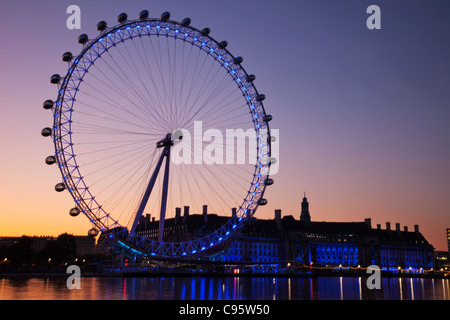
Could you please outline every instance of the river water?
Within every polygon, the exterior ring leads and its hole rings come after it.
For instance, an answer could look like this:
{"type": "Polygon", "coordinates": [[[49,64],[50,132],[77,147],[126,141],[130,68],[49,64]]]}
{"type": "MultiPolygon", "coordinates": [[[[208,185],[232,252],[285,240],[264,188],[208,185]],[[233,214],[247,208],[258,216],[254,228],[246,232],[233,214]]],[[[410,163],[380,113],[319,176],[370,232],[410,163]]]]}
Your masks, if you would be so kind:
{"type": "Polygon", "coordinates": [[[257,277],[253,278],[225,277],[221,278],[191,277],[81,277],[80,288],[71,290],[67,288],[66,277],[51,277],[47,278],[0,278],[0,300],[450,300],[450,279],[392,278],[381,278],[381,289],[367,289],[366,278],[350,277],[285,278],[257,277]]]}

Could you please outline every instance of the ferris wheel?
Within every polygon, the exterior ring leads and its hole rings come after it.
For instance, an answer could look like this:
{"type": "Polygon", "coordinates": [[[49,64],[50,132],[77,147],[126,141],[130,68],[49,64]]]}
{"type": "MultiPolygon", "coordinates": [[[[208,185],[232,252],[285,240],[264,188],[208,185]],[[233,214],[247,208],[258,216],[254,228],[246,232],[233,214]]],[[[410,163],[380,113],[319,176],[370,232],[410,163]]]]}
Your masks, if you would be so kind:
{"type": "Polygon", "coordinates": [[[98,35],[92,39],[83,33],[77,40],[83,47],[80,55],[65,52],[61,58],[68,63],[68,71],[64,77],[57,74],[51,75],[50,82],[58,87],[57,101],[46,100],[42,107],[53,112],[53,126],[44,128],[40,134],[53,138],[55,153],[44,160],[49,165],[58,165],[63,180],[54,187],[57,192],[68,191],[76,204],[69,212],[71,216],[85,215],[93,225],[88,235],[95,236],[102,233],[133,255],[171,257],[205,255],[240,231],[255,213],[258,207],[268,202],[263,196],[267,186],[274,183],[269,177],[270,165],[276,161],[271,155],[271,137],[268,123],[273,118],[266,114],[263,104],[265,96],[257,91],[254,84],[255,76],[246,72],[242,66],[243,58],[234,56],[228,51],[226,41],[217,41],[211,37],[209,28],[197,29],[191,26],[191,20],[187,18],[179,22],[170,19],[170,12],[165,12],[158,18],[149,18],[149,12],[144,9],[136,20],[129,20],[126,13],[119,14],[117,25],[109,28],[104,20],[97,24],[98,35]],[[206,205],[209,211],[222,216],[234,212],[226,222],[211,232],[180,241],[166,240],[164,234],[164,222],[174,215],[177,208],[189,206],[192,212],[200,212],[206,205]],[[149,214],[159,221],[159,234],[152,237],[140,235],[135,231],[143,216],[149,214]]]}

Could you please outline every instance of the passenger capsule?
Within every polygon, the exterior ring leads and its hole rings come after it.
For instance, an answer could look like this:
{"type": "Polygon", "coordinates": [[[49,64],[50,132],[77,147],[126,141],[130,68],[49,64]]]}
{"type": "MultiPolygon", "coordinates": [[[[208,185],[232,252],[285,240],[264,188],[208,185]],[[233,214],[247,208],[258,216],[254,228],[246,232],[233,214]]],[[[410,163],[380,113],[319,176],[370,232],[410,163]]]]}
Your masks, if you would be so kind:
{"type": "Polygon", "coordinates": [[[191,19],[189,18],[185,18],[181,23],[182,26],[189,26],[191,22],[191,19]]]}
{"type": "Polygon", "coordinates": [[[51,136],[52,132],[52,129],[48,127],[47,127],[43,129],[42,128],[41,135],[45,137],[51,136]]]}
{"type": "Polygon", "coordinates": [[[117,21],[120,23],[122,23],[126,21],[128,17],[126,13],[122,13],[118,16],[117,21]]]}
{"type": "Polygon", "coordinates": [[[53,103],[53,101],[49,99],[50,100],[46,100],[43,104],[43,108],[47,110],[49,110],[53,108],[54,101],[53,103]]]}
{"type": "Polygon", "coordinates": [[[51,76],[50,81],[53,84],[58,84],[60,82],[61,78],[62,77],[58,74],[55,74],[51,76]]]}
{"type": "Polygon", "coordinates": [[[52,165],[56,163],[56,157],[54,156],[49,156],[45,159],[45,163],[48,165],[52,165]]]}
{"type": "Polygon", "coordinates": [[[92,237],[96,237],[99,233],[99,231],[97,229],[93,228],[88,231],[88,236],[92,237]]]}
{"type": "Polygon", "coordinates": [[[207,27],[205,28],[201,31],[201,34],[205,36],[209,35],[211,31],[210,28],[207,27]]]}
{"type": "Polygon", "coordinates": [[[256,101],[261,102],[265,100],[266,96],[263,94],[261,94],[256,97],[256,101]]]}
{"type": "Polygon", "coordinates": [[[82,34],[78,37],[78,41],[80,44],[84,44],[88,42],[89,40],[89,38],[87,34],[82,34]]]}
{"type": "Polygon", "coordinates": [[[139,17],[140,20],[144,20],[148,18],[149,14],[149,11],[148,10],[144,10],[140,12],[139,17]]]}
{"type": "Polygon", "coordinates": [[[102,20],[103,21],[98,22],[97,26],[97,30],[101,32],[102,31],[104,31],[107,27],[107,22],[102,20]]]}
{"type": "Polygon", "coordinates": [[[262,198],[258,201],[258,205],[263,206],[267,204],[268,203],[267,199],[262,198]]]}
{"type": "Polygon", "coordinates": [[[170,16],[170,12],[167,11],[165,12],[161,15],[161,19],[162,21],[166,21],[169,20],[170,16]]]}
{"type": "Polygon", "coordinates": [[[65,184],[63,183],[57,183],[59,184],[55,185],[55,190],[58,192],[63,192],[66,188],[65,184]]]}
{"type": "Polygon", "coordinates": [[[234,59],[235,64],[241,64],[243,61],[243,57],[239,56],[234,59]]]}
{"type": "Polygon", "coordinates": [[[273,157],[269,158],[269,159],[268,163],[272,165],[273,164],[277,163],[277,159],[273,157]]]}
{"type": "Polygon", "coordinates": [[[265,182],[265,185],[268,186],[273,185],[274,184],[274,180],[270,178],[267,178],[265,182]]]}
{"type": "Polygon", "coordinates": [[[79,215],[80,213],[80,209],[76,207],[75,207],[71,209],[70,210],[69,212],[70,216],[75,217],[79,215]]]}
{"type": "Polygon", "coordinates": [[[250,74],[252,75],[248,75],[246,79],[248,81],[246,82],[251,82],[255,81],[256,77],[254,74],[250,74]]]}
{"type": "Polygon", "coordinates": [[[228,42],[227,41],[223,41],[219,43],[219,47],[220,49],[224,49],[228,46],[228,42]]]}
{"type": "Polygon", "coordinates": [[[264,121],[268,122],[272,120],[273,119],[272,115],[267,115],[265,116],[264,117],[264,121]]]}
{"type": "Polygon", "coordinates": [[[73,58],[73,54],[70,52],[65,52],[62,57],[62,60],[65,62],[70,62],[73,58]]]}

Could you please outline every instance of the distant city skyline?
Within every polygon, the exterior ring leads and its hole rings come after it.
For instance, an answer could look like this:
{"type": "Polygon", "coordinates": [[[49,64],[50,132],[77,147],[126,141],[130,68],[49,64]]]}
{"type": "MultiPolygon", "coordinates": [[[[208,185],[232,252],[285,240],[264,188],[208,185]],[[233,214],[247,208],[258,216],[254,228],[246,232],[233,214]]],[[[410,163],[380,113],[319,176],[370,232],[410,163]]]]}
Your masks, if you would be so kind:
{"type": "Polygon", "coordinates": [[[68,193],[56,193],[53,186],[62,180],[58,168],[46,166],[43,160],[54,152],[52,142],[40,135],[41,129],[51,125],[51,114],[41,107],[45,99],[56,99],[56,89],[48,80],[53,73],[67,73],[67,64],[60,60],[66,50],[77,54],[82,50],[76,39],[80,34],[97,35],[96,23],[104,19],[111,26],[116,24],[118,13],[127,12],[130,18],[137,18],[141,10],[148,9],[151,16],[159,17],[163,11],[170,11],[174,20],[190,17],[197,28],[210,27],[214,38],[228,41],[230,51],[243,56],[245,69],[256,76],[257,89],[267,97],[264,103],[267,113],[273,115],[271,126],[280,130],[280,170],[272,177],[275,182],[265,193],[269,205],[257,209],[256,218],[272,218],[275,209],[281,209],[283,214],[299,218],[303,193],[309,197],[311,221],[360,221],[370,217],[373,224],[398,223],[411,229],[418,224],[421,232],[437,250],[447,251],[446,228],[450,228],[450,147],[450,92],[447,87],[450,82],[449,2],[417,0],[411,1],[280,1],[232,0],[225,3],[202,0],[189,3],[182,1],[130,1],[125,4],[113,1],[94,1],[58,2],[44,0],[24,3],[6,2],[0,4],[3,17],[0,24],[6,31],[0,59],[2,70],[0,77],[0,145],[3,155],[0,165],[0,236],[86,234],[92,225],[84,216],[73,218],[67,213],[75,205],[68,193]],[[68,5],[77,4],[81,10],[81,30],[69,30],[66,25],[68,5]],[[369,30],[366,25],[368,5],[377,4],[381,10],[381,29],[369,30]]]}

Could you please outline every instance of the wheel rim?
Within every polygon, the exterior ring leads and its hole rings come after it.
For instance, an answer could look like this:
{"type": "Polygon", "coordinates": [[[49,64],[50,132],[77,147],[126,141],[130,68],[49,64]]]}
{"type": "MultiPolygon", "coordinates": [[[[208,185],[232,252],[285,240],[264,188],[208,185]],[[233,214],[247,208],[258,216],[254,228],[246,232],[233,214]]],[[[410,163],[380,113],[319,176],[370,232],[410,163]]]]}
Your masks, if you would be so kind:
{"type": "MultiPolygon", "coordinates": [[[[96,38],[85,43],[82,52],[69,63],[69,70],[59,87],[59,93],[54,109],[54,140],[56,157],[66,188],[74,198],[77,208],[87,216],[95,227],[126,248],[145,255],[178,256],[193,255],[206,252],[229,238],[244,226],[255,212],[264,194],[270,166],[270,134],[268,122],[262,101],[264,97],[258,93],[253,83],[253,77],[249,76],[240,63],[240,59],[235,57],[219,42],[198,29],[173,21],[157,19],[129,21],[105,30],[96,38]],[[92,135],[110,134],[115,139],[131,133],[110,124],[134,125],[134,128],[153,127],[161,134],[181,128],[190,131],[198,120],[207,120],[206,128],[213,129],[215,125],[238,130],[240,123],[232,122],[242,114],[229,111],[237,105],[226,101],[237,97],[241,99],[238,105],[246,105],[253,131],[256,137],[255,162],[249,175],[247,190],[237,205],[236,215],[218,229],[206,235],[190,241],[159,241],[128,233],[129,226],[111,212],[111,202],[108,209],[100,199],[99,191],[92,191],[105,177],[95,180],[86,176],[85,168],[94,153],[108,153],[111,149],[130,157],[135,155],[123,147],[109,147],[107,139],[93,143],[81,136],[90,130],[92,135]],[[189,61],[177,67],[181,70],[177,75],[175,69],[176,63],[181,64],[181,58],[175,53],[166,55],[175,63],[165,66],[162,60],[163,42],[171,43],[184,47],[177,52],[189,61]],[[127,102],[133,106],[133,111],[124,108],[122,103],[115,104],[112,96],[115,90],[120,95],[136,95],[127,102]],[[145,84],[141,70],[135,65],[140,61],[156,94],[148,94],[150,86],[134,87],[132,79],[145,84]],[[157,122],[137,121],[138,117],[147,118],[150,113],[142,108],[139,102],[156,106],[151,113],[154,117],[159,117],[157,122]],[[191,87],[183,92],[181,88],[191,75],[187,70],[207,70],[197,75],[192,72],[191,87]],[[235,84],[233,96],[221,87],[227,79],[235,84]],[[154,60],[162,59],[158,67],[151,69],[148,57],[152,47],[154,60]],[[190,109],[178,102],[191,99],[190,94],[198,97],[190,109]],[[198,88],[208,88],[208,99],[201,96],[202,92],[192,86],[195,82],[202,83],[198,88]],[[139,50],[144,39],[156,39],[159,46],[156,50],[156,42],[139,50]],[[223,111],[220,119],[207,112],[212,109],[217,112],[223,111]],[[82,121],[89,117],[96,120],[96,124],[82,121]],[[97,121],[102,117],[107,118],[101,127],[97,121]],[[180,95],[168,95],[168,87],[180,95]],[[117,115],[122,112],[128,112],[128,119],[117,115]],[[180,81],[163,77],[167,73],[180,81]],[[196,50],[197,56],[186,55],[189,49],[189,54],[196,50]],[[157,82],[157,73],[162,81],[163,85],[157,82]],[[98,84],[103,81],[102,90],[98,89],[98,84]],[[206,61],[198,68],[199,60],[206,61]],[[135,72],[128,76],[126,70],[135,72]],[[113,106],[105,112],[106,105],[113,106]],[[132,46],[137,50],[130,54],[132,46]],[[140,115],[134,114],[139,110],[143,111],[140,115]],[[225,117],[230,113],[228,123],[225,117]],[[89,142],[95,150],[89,149],[89,142]],[[165,117],[160,116],[165,109],[165,117]],[[99,145],[103,145],[103,149],[98,149],[99,145]],[[110,53],[115,50],[116,56],[110,53]],[[125,44],[133,44],[126,48],[125,44]]],[[[147,166],[144,172],[151,172],[149,157],[152,150],[142,146],[147,142],[149,146],[162,137],[148,135],[148,139],[129,142],[139,146],[137,154],[144,153],[148,157],[133,166],[147,166]]],[[[183,172],[177,174],[181,177],[190,170],[207,182],[203,175],[213,167],[203,166],[203,172],[197,171],[191,166],[183,172]]],[[[141,171],[135,174],[141,177],[139,181],[141,186],[147,184],[148,176],[141,171]]],[[[236,187],[229,182],[223,183],[221,189],[225,192],[236,187]]],[[[221,171],[221,178],[232,173],[224,168],[216,169],[221,171]]],[[[202,184],[197,181],[186,188],[192,189],[202,184]]],[[[214,201],[220,203],[220,195],[217,191],[214,201]]],[[[95,171],[88,171],[87,176],[93,176],[95,171]]],[[[135,198],[139,200],[140,194],[135,191],[135,198]]],[[[115,167],[111,162],[107,162],[107,167],[115,167]]],[[[118,140],[125,145],[127,140],[118,140]]],[[[208,185],[208,189],[214,189],[213,185],[208,185]]],[[[119,194],[114,201],[121,199],[119,194]]],[[[145,131],[136,131],[137,135],[145,131]]]]}

